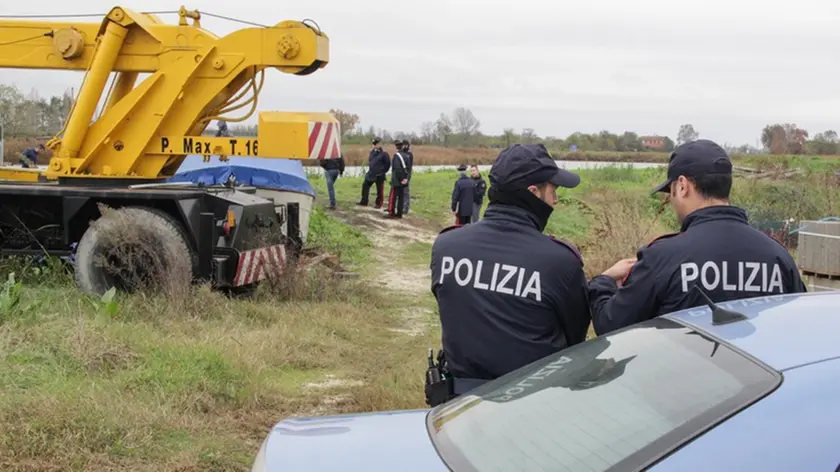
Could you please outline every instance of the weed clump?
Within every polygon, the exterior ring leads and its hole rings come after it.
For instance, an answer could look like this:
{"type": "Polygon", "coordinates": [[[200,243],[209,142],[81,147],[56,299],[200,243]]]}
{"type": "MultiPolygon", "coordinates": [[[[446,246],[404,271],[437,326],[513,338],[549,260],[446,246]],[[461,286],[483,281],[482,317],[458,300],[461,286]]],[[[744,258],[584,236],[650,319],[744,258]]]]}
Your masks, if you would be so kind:
{"type": "Polygon", "coordinates": [[[638,249],[660,235],[677,230],[669,219],[670,209],[663,203],[658,203],[645,194],[610,189],[591,194],[586,200],[594,215],[594,222],[587,239],[580,247],[586,263],[585,269],[589,278],[608,268],[618,260],[636,256],[638,249]]]}

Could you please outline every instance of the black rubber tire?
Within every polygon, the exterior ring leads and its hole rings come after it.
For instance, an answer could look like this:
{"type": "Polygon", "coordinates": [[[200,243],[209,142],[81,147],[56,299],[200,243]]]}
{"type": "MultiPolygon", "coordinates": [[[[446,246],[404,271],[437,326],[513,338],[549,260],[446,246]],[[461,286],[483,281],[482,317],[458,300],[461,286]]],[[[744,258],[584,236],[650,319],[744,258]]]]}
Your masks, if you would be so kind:
{"type": "MultiPolygon", "coordinates": [[[[141,246],[147,249],[138,250],[138,254],[153,258],[144,268],[143,272],[151,272],[151,276],[156,282],[191,283],[196,271],[198,262],[197,254],[190,247],[180,223],[173,217],[156,209],[144,207],[125,207],[117,209],[104,209],[101,217],[92,223],[81,239],[76,249],[75,277],[77,285],[81,291],[90,294],[100,296],[115,286],[120,290],[133,291],[136,287],[126,285],[119,276],[115,276],[102,265],[102,257],[112,253],[115,247],[124,252],[128,246],[135,249],[141,246]],[[134,245],[130,244],[124,239],[125,235],[129,236],[134,245]],[[115,244],[115,240],[120,240],[120,244],[115,244]]],[[[125,264],[122,259],[116,259],[115,265],[125,264]]],[[[127,269],[131,273],[136,273],[127,269]]]]}

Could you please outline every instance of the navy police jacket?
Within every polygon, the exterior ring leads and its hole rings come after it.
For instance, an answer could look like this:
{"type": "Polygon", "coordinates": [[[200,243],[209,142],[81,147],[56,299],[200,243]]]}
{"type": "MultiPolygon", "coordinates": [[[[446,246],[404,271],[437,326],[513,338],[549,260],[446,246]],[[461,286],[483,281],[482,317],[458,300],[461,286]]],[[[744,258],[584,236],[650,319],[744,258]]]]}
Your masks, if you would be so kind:
{"type": "Polygon", "coordinates": [[[571,245],[541,234],[535,215],[521,208],[493,203],[487,208],[484,219],[476,223],[442,231],[433,244],[431,261],[432,291],[438,302],[442,331],[442,345],[451,373],[458,378],[493,379],[548,355],[585,340],[590,320],[583,263],[578,251],[571,245]]]}
{"type": "Polygon", "coordinates": [[[661,237],[637,253],[638,261],[621,287],[609,276],[599,275],[590,280],[589,291],[594,329],[599,335],[674,311],[705,305],[705,299],[692,287],[697,284],[715,303],[766,295],[805,292],[806,288],[793,258],[783,246],[768,236],[749,226],[745,210],[732,206],[714,206],[698,210],[685,217],[680,232],[661,237]]]}
{"type": "Polygon", "coordinates": [[[408,174],[408,179],[410,184],[413,168],[413,153],[410,151],[400,151],[406,162],[406,170],[408,174]]]}
{"type": "Polygon", "coordinates": [[[456,181],[454,186],[451,198],[451,209],[454,213],[456,210],[458,215],[464,217],[468,217],[472,215],[475,196],[475,180],[467,176],[462,172],[456,181]]]}
{"type": "Polygon", "coordinates": [[[378,178],[384,178],[387,173],[390,169],[391,165],[390,157],[388,153],[382,149],[372,148],[369,154],[369,162],[368,160],[369,168],[365,178],[369,181],[372,181],[378,178]]]}
{"type": "Polygon", "coordinates": [[[410,174],[409,163],[404,153],[400,151],[395,153],[393,157],[391,169],[391,187],[404,187],[409,184],[402,184],[402,179],[410,179],[410,174]]]}

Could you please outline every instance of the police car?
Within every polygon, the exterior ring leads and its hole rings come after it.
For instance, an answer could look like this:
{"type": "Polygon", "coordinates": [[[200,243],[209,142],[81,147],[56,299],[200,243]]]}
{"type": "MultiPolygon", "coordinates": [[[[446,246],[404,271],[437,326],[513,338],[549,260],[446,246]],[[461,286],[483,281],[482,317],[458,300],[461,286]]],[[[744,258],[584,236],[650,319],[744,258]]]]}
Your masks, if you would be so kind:
{"type": "Polygon", "coordinates": [[[745,471],[749,470],[836,471],[840,462],[840,342],[840,291],[763,297],[680,311],[598,337],[535,362],[432,410],[402,411],[281,420],[265,439],[253,466],[253,472],[326,471],[613,471],[745,471]]]}

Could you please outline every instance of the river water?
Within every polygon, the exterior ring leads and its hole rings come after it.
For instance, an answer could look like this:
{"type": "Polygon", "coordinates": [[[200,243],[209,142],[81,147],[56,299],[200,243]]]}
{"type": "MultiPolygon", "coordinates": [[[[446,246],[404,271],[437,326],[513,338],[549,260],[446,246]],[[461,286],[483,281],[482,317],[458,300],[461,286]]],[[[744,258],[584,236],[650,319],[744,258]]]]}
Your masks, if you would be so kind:
{"type": "MultiPolygon", "coordinates": [[[[667,164],[661,163],[647,163],[606,161],[602,162],[586,161],[573,161],[557,160],[556,162],[559,167],[569,170],[581,170],[594,169],[606,167],[629,167],[635,169],[662,167],[667,164]]],[[[458,165],[419,165],[414,167],[414,172],[432,172],[440,170],[450,170],[455,171],[458,165]]],[[[359,176],[363,174],[367,168],[363,166],[347,166],[345,170],[345,176],[359,176]]],[[[314,167],[307,166],[303,168],[309,174],[323,174],[321,167],[314,167]]],[[[478,166],[480,171],[484,173],[488,172],[492,166],[488,164],[478,166]]]]}
{"type": "MultiPolygon", "coordinates": [[[[605,161],[601,162],[589,161],[576,161],[556,160],[557,165],[564,169],[573,170],[581,170],[594,169],[608,167],[618,167],[638,169],[661,167],[667,165],[663,163],[646,163],[605,161]]],[[[450,170],[455,171],[458,165],[419,165],[414,167],[414,173],[434,172],[440,170],[450,170]]],[[[358,176],[363,175],[368,168],[364,166],[347,166],[345,170],[345,176],[358,176]]],[[[319,175],[323,175],[323,170],[318,166],[304,166],[304,169],[307,174],[315,176],[319,175]]],[[[489,164],[477,166],[482,173],[487,173],[492,166],[489,164]]],[[[9,164],[7,165],[0,165],[0,167],[21,167],[9,164]]],[[[38,166],[38,170],[46,170],[48,166],[38,166]]]]}

